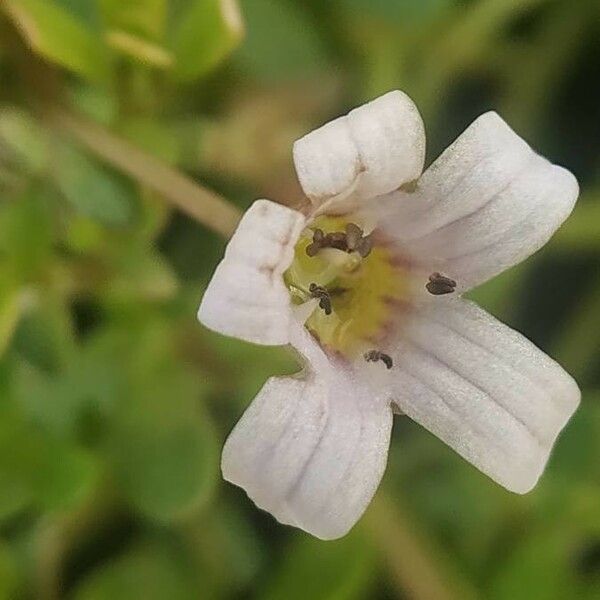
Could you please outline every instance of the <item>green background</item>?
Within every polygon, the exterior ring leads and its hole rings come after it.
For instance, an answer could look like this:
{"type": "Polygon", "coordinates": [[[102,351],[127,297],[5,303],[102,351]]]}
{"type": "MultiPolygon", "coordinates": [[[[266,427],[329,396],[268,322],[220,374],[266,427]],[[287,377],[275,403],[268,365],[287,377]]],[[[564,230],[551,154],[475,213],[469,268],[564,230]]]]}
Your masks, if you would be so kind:
{"type": "Polygon", "coordinates": [[[343,600],[369,598],[532,600],[600,599],[600,6],[596,0],[251,0],[240,1],[241,21],[231,18],[236,3],[213,0],[5,0],[0,3],[0,598],[93,600],[231,598],[343,600]],[[268,375],[298,369],[284,350],[259,348],[212,334],[194,320],[199,298],[224,248],[225,238],[204,225],[207,211],[222,230],[220,202],[178,176],[182,173],[245,209],[258,196],[293,204],[301,196],[290,159],[292,141],[322,122],[394,87],[405,90],[421,109],[428,135],[428,163],[480,113],[494,108],[538,151],[577,174],[583,193],[572,218],[540,253],[471,294],[488,310],[528,336],[576,377],[584,393],[581,407],[559,440],[546,472],[535,491],[523,497],[505,492],[408,419],[396,419],[387,473],[373,504],[349,536],[337,542],[321,542],[277,523],[219,477],[219,453],[225,437],[268,375]]]}

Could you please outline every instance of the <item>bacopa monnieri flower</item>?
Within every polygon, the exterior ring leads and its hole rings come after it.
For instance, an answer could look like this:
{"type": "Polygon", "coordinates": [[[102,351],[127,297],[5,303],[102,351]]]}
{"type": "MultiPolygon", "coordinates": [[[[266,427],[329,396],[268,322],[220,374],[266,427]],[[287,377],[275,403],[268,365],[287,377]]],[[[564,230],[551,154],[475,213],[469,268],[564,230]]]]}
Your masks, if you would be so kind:
{"type": "Polygon", "coordinates": [[[519,493],[530,491],[540,477],[557,436],[579,404],[580,393],[574,379],[532,343],[460,295],[539,250],[570,213],[578,195],[578,183],[571,173],[539,156],[493,111],[482,115],[422,174],[426,142],[422,120],[411,99],[395,90],[319,128],[294,144],[294,162],[303,189],[312,207],[303,213],[267,200],[257,200],[244,215],[206,291],[199,310],[199,321],[215,331],[263,345],[292,345],[303,359],[304,369],[295,376],[269,379],[230,435],[222,452],[223,477],[246,490],[249,497],[281,522],[299,527],[322,539],[340,538],[359,518],[375,493],[385,468],[394,412],[413,418],[506,489],[519,493]]]}

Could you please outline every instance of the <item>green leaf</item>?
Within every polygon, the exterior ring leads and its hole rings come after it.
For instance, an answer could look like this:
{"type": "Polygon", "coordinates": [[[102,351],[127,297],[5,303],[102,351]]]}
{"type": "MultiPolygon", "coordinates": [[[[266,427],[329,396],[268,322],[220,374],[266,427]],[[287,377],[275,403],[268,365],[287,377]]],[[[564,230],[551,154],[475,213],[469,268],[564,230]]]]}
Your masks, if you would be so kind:
{"type": "Polygon", "coordinates": [[[109,449],[117,479],[124,494],[141,512],[154,519],[161,521],[175,519],[199,508],[206,499],[214,483],[217,462],[215,437],[207,417],[197,410],[186,384],[178,381],[165,382],[153,391],[149,390],[146,396],[137,398],[127,406],[122,406],[116,416],[109,449]]]}
{"type": "Polygon", "coordinates": [[[126,0],[99,0],[100,7],[104,18],[110,29],[121,30],[148,40],[158,41],[162,39],[166,25],[167,5],[167,0],[126,0]]]}
{"type": "Polygon", "coordinates": [[[105,126],[109,126],[117,120],[119,109],[119,100],[117,96],[102,88],[88,86],[81,83],[80,85],[70,86],[67,91],[69,94],[69,100],[76,106],[78,110],[87,115],[93,120],[105,126]]]}
{"type": "Polygon", "coordinates": [[[218,383],[226,388],[227,402],[234,402],[237,408],[245,408],[263,386],[269,377],[294,374],[300,370],[301,366],[296,358],[288,348],[259,346],[224,336],[198,328],[197,333],[203,344],[209,345],[215,357],[227,356],[227,361],[223,366],[224,372],[218,383]],[[232,397],[232,387],[235,393],[232,397]]]}
{"type": "Polygon", "coordinates": [[[140,117],[128,119],[120,126],[119,131],[124,137],[129,140],[141,149],[152,154],[158,158],[171,164],[176,164],[179,154],[180,143],[177,137],[173,132],[173,127],[168,124],[153,119],[140,117]]]}
{"type": "Polygon", "coordinates": [[[20,356],[35,367],[45,373],[57,373],[66,368],[69,363],[77,354],[77,349],[75,345],[75,332],[69,307],[60,299],[55,297],[51,294],[45,294],[43,301],[39,301],[31,307],[20,323],[16,333],[14,346],[20,356]]]}
{"type": "Polygon", "coordinates": [[[97,4],[97,0],[56,0],[57,3],[67,11],[83,21],[92,29],[96,30],[100,29],[100,17],[97,4]]]}
{"type": "Polygon", "coordinates": [[[341,4],[350,13],[359,18],[369,15],[385,19],[390,19],[404,23],[409,22],[413,23],[427,19],[437,15],[452,4],[452,0],[342,0],[341,4]]]}
{"type": "Polygon", "coordinates": [[[99,0],[103,16],[107,26],[106,40],[110,47],[119,52],[143,63],[162,68],[170,67],[173,62],[173,55],[163,46],[167,12],[167,0],[129,0],[125,3],[121,0],[99,0]]]}
{"type": "Polygon", "coordinates": [[[370,597],[369,591],[372,580],[375,557],[373,549],[358,529],[340,540],[324,542],[305,535],[296,535],[290,546],[284,551],[282,564],[274,572],[265,594],[260,597],[266,600],[277,600],[283,598],[287,600],[303,600],[307,598],[314,600],[350,600],[370,597]]]}
{"type": "Polygon", "coordinates": [[[175,30],[172,45],[176,59],[174,70],[175,77],[182,81],[189,81],[204,75],[226,58],[238,44],[243,36],[244,28],[242,17],[236,0],[194,0],[189,9],[181,14],[175,30]]]}
{"type": "Polygon", "coordinates": [[[16,588],[19,576],[17,564],[9,546],[3,543],[0,543],[0,598],[5,599],[16,598],[16,588]]]}
{"type": "Polygon", "coordinates": [[[56,440],[49,436],[39,441],[39,460],[32,465],[33,470],[34,492],[36,501],[44,510],[53,511],[60,511],[71,510],[85,501],[96,487],[100,474],[100,466],[93,455],[82,449],[70,444],[64,440],[56,440]]]}
{"type": "Polygon", "coordinates": [[[100,290],[101,299],[108,305],[117,305],[125,303],[138,303],[142,301],[157,301],[168,300],[174,296],[178,288],[178,282],[170,266],[160,253],[136,247],[127,252],[123,252],[118,258],[120,259],[105,289],[100,290]]]}
{"type": "Polygon", "coordinates": [[[0,358],[9,346],[12,340],[20,319],[27,306],[29,296],[27,292],[23,291],[12,285],[1,282],[0,285],[0,358]]]}
{"type": "Polygon", "coordinates": [[[176,519],[200,508],[212,491],[215,481],[218,461],[215,435],[211,421],[201,404],[202,395],[206,392],[206,385],[182,367],[170,349],[169,332],[163,323],[148,321],[124,334],[119,354],[127,364],[129,382],[126,393],[117,403],[106,442],[106,449],[121,491],[138,510],[149,517],[161,521],[176,519]]]}
{"type": "Polygon", "coordinates": [[[38,188],[30,188],[14,202],[7,205],[0,214],[0,246],[3,256],[0,255],[0,261],[7,261],[2,270],[6,273],[11,273],[16,281],[26,282],[37,279],[42,273],[52,258],[53,229],[52,216],[46,190],[38,188]]]}
{"type": "Polygon", "coordinates": [[[109,61],[105,46],[100,38],[75,16],[51,0],[6,0],[3,4],[4,9],[20,31],[26,41],[34,51],[49,61],[96,82],[106,81],[109,75],[109,61]]]}
{"type": "Polygon", "coordinates": [[[111,598],[133,600],[189,600],[198,597],[198,591],[194,586],[194,577],[185,566],[185,561],[167,548],[153,541],[145,540],[138,543],[124,554],[113,559],[103,565],[79,585],[73,596],[74,600],[105,600],[111,598]]]}
{"type": "Polygon", "coordinates": [[[110,47],[124,54],[145,64],[161,68],[167,68],[172,66],[173,62],[173,57],[171,53],[161,46],[152,42],[148,41],[141,37],[121,30],[111,30],[107,33],[106,40],[110,47]]]}
{"type": "Polygon", "coordinates": [[[242,4],[247,24],[248,37],[237,54],[240,60],[249,71],[260,78],[269,81],[279,81],[301,78],[325,71],[329,63],[323,44],[300,4],[294,4],[277,0],[247,0],[242,4]]]}
{"type": "Polygon", "coordinates": [[[196,519],[186,521],[186,539],[191,546],[199,564],[203,567],[203,584],[210,589],[219,589],[225,598],[235,592],[240,592],[250,585],[266,564],[267,544],[262,541],[253,522],[245,517],[244,512],[236,505],[228,503],[221,496],[218,503],[214,503],[196,519]]]}
{"type": "MultiPolygon", "coordinates": [[[[17,476],[14,470],[7,468],[0,457],[0,484],[2,491],[0,498],[0,522],[16,514],[33,503],[34,497],[33,486],[24,478],[17,476]]],[[[0,449],[5,449],[2,440],[2,433],[0,433],[0,449]]]]}
{"type": "Polygon", "coordinates": [[[580,530],[572,524],[560,524],[546,523],[541,530],[529,533],[510,553],[506,560],[498,565],[489,590],[483,597],[493,600],[530,600],[534,589],[536,600],[561,600],[565,598],[596,598],[598,589],[598,576],[589,578],[583,569],[579,569],[578,560],[586,549],[586,545],[598,535],[598,528],[597,524],[587,524],[588,532],[580,530]]]}
{"type": "Polygon", "coordinates": [[[34,504],[43,510],[68,510],[82,502],[92,490],[98,475],[97,464],[91,455],[65,440],[53,437],[32,424],[25,422],[14,410],[4,408],[0,421],[0,480],[2,487],[2,510],[5,514],[23,507],[28,504],[34,504]]]}
{"type": "Polygon", "coordinates": [[[60,190],[73,207],[81,213],[107,225],[117,226],[129,223],[133,215],[133,208],[131,195],[122,180],[73,146],[65,144],[56,149],[59,157],[54,175],[60,190]]]}
{"type": "Polygon", "coordinates": [[[30,173],[39,173],[47,163],[48,157],[48,146],[46,136],[35,121],[26,112],[14,107],[5,107],[0,113],[0,141],[4,153],[9,150],[18,164],[30,173]]]}

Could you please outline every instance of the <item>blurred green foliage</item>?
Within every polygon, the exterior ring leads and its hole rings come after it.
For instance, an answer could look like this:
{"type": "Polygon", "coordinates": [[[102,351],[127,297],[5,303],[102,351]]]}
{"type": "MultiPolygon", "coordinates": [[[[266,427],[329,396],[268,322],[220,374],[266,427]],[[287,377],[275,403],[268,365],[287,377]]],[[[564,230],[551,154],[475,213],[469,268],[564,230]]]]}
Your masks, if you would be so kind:
{"type": "Polygon", "coordinates": [[[600,598],[600,179],[600,4],[595,0],[240,0],[4,0],[0,5],[0,573],[0,598],[76,599],[301,598],[341,600],[357,598],[471,598],[556,600],[600,598]],[[194,321],[197,303],[226,241],[179,212],[148,183],[144,161],[132,177],[123,154],[101,151],[102,140],[91,132],[86,143],[52,119],[55,109],[86,116],[145,153],[212,186],[243,208],[260,195],[290,203],[300,198],[290,161],[291,141],[320,122],[390,88],[403,88],[418,103],[427,124],[430,160],[480,112],[495,108],[542,153],[576,172],[583,195],[572,218],[541,253],[474,292],[474,297],[500,318],[523,331],[577,377],[583,391],[583,404],[560,440],[546,474],[534,493],[517,498],[493,484],[415,424],[397,418],[388,471],[380,493],[360,524],[342,541],[325,543],[279,525],[253,507],[242,492],[220,482],[218,467],[220,444],[267,376],[298,368],[284,351],[254,347],[207,332],[194,321]]]}

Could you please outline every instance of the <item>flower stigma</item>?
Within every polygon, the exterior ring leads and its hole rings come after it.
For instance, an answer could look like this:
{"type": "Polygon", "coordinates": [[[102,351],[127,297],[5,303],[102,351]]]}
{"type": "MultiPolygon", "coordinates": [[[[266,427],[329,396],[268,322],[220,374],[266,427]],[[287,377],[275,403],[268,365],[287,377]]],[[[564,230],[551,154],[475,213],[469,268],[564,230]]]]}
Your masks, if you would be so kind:
{"type": "Polygon", "coordinates": [[[399,305],[407,298],[407,287],[406,267],[398,264],[390,248],[378,240],[372,232],[366,235],[358,224],[346,218],[321,216],[316,219],[303,232],[296,245],[293,262],[284,275],[284,280],[294,304],[298,306],[315,298],[320,301],[304,324],[325,349],[338,353],[347,358],[353,358],[382,339],[389,328],[399,305]]]}

